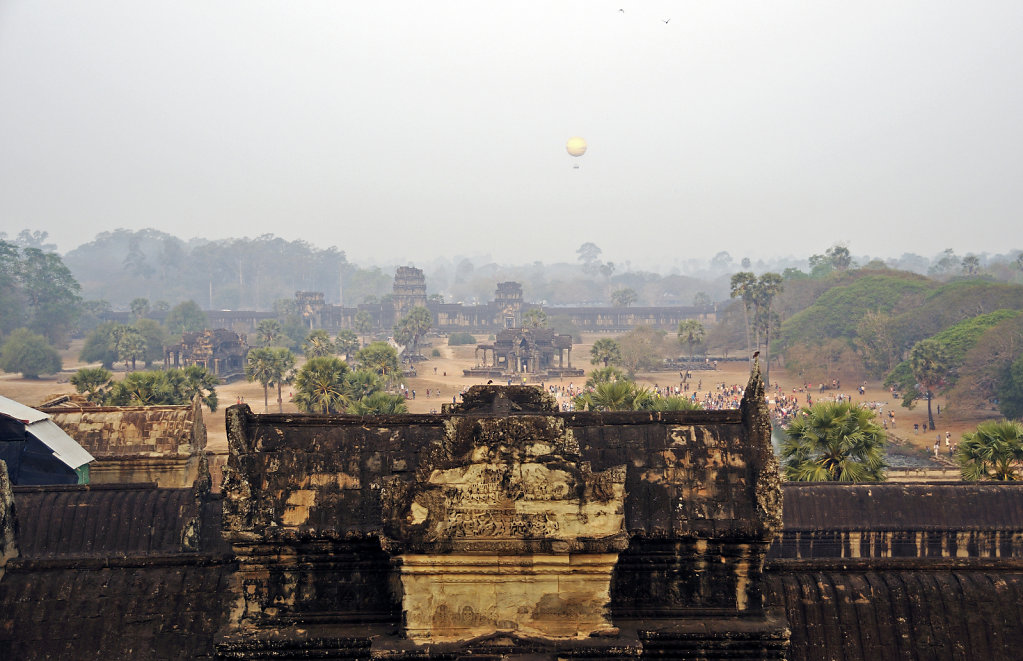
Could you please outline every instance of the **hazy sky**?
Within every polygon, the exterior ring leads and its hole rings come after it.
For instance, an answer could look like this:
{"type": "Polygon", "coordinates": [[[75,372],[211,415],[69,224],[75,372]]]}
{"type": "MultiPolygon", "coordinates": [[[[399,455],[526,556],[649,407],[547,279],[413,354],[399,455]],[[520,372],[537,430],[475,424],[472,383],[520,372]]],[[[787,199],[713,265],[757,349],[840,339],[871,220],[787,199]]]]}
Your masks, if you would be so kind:
{"type": "Polygon", "coordinates": [[[488,253],[502,262],[574,260],[579,243],[593,240],[613,262],[663,263],[728,251],[734,256],[806,255],[843,240],[854,254],[1001,252],[1023,244],[1023,1],[912,1],[555,1],[175,2],[3,0],[0,4],[0,232],[45,228],[63,251],[115,227],[153,227],[187,238],[274,235],[342,248],[354,262],[420,261],[440,255],[488,253]],[[574,160],[563,146],[573,134],[586,137],[590,151],[574,160]]]}

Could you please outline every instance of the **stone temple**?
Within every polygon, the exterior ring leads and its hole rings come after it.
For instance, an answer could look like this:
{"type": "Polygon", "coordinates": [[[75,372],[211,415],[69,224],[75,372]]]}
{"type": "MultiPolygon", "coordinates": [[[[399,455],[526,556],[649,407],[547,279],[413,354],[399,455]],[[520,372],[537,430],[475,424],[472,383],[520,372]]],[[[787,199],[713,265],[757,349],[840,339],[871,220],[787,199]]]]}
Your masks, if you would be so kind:
{"type": "Polygon", "coordinates": [[[676,412],[558,412],[552,399],[531,386],[478,386],[440,414],[380,416],[255,415],[244,404],[227,409],[230,452],[222,493],[211,493],[205,472],[191,488],[158,488],[151,484],[11,488],[0,474],[0,658],[7,659],[741,659],[1017,659],[1023,646],[1023,488],[1011,484],[781,485],[759,375],[754,372],[740,410],[676,412]]]}

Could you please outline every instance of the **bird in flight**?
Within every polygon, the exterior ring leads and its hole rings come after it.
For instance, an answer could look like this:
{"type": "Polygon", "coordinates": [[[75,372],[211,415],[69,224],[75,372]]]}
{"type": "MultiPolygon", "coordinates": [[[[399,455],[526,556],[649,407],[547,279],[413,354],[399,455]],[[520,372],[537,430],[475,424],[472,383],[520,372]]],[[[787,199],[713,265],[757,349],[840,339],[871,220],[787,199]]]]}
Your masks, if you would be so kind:
{"type": "Polygon", "coordinates": [[[624,9],[622,7],[621,9],[620,7],[619,12],[624,13],[624,9]]]}
{"type": "Polygon", "coordinates": [[[666,24],[668,24],[669,23],[671,19],[669,18],[665,20],[662,21],[666,24]]]}

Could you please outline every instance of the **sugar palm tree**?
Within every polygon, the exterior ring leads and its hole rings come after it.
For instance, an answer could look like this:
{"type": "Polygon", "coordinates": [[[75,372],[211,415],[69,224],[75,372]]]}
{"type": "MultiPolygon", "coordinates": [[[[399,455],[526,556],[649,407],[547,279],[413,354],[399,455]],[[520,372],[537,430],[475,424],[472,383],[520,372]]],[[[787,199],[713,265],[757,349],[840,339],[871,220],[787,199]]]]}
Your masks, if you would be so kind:
{"type": "Polygon", "coordinates": [[[802,410],[786,430],[786,437],[781,446],[782,467],[786,478],[795,481],[831,481],[858,482],[883,480],[885,476],[884,450],[886,439],[885,431],[877,423],[873,412],[847,402],[821,402],[802,410]]]}
{"type": "Polygon", "coordinates": [[[295,363],[295,357],[293,353],[285,347],[269,348],[271,361],[271,383],[275,385],[277,389],[277,400],[279,412],[283,414],[283,409],[282,386],[293,378],[293,370],[295,363]]]}
{"type": "Polygon", "coordinates": [[[335,352],[344,355],[346,360],[350,360],[354,353],[358,350],[360,345],[358,336],[353,330],[345,329],[339,332],[335,340],[335,352]]]}
{"type": "Polygon", "coordinates": [[[294,376],[295,393],[294,401],[303,411],[327,414],[344,412],[350,402],[344,387],[344,378],[349,369],[346,363],[338,358],[330,356],[310,359],[294,376]]]}
{"type": "Polygon", "coordinates": [[[193,401],[195,397],[199,397],[203,405],[207,406],[211,412],[215,412],[218,405],[218,399],[215,386],[219,384],[219,378],[210,372],[207,368],[196,365],[189,365],[182,370],[184,378],[180,390],[181,394],[186,401],[193,401]]]}
{"type": "Polygon", "coordinates": [[[682,411],[699,410],[703,408],[699,403],[687,397],[679,396],[673,396],[669,397],[663,397],[653,398],[652,405],[650,410],[659,411],[682,411]]]}
{"type": "Polygon", "coordinates": [[[611,365],[618,365],[621,361],[621,352],[619,344],[613,339],[609,338],[602,338],[595,341],[590,351],[591,357],[591,364],[597,365],[602,363],[605,368],[611,365]]]}
{"type": "Polygon", "coordinates": [[[276,319],[265,319],[260,321],[256,328],[256,334],[257,340],[262,347],[268,347],[277,344],[283,336],[283,332],[280,322],[276,319]]]}
{"type": "Polygon", "coordinates": [[[353,402],[348,408],[347,412],[356,415],[389,415],[407,413],[407,407],[405,399],[402,395],[388,393],[383,391],[376,391],[353,402]]]}
{"type": "Polygon", "coordinates": [[[1023,424],[1016,421],[1001,420],[1003,421],[987,421],[979,424],[975,431],[964,434],[956,452],[956,458],[959,462],[964,480],[973,481],[981,479],[1004,480],[1020,480],[1018,471],[1023,461],[1023,424]]]}
{"type": "Polygon", "coordinates": [[[261,384],[264,390],[264,413],[268,411],[268,388],[274,377],[273,360],[274,362],[273,353],[269,348],[264,347],[250,350],[246,358],[245,373],[247,380],[251,382],[257,382],[261,384]]]}
{"type": "Polygon", "coordinates": [[[932,411],[932,401],[935,391],[947,383],[952,369],[952,359],[946,347],[941,343],[932,339],[919,341],[911,350],[909,360],[910,366],[919,389],[927,401],[928,413],[928,427],[931,431],[935,429],[932,411]]]}
{"type": "Polygon", "coordinates": [[[75,386],[77,392],[85,395],[90,402],[99,403],[102,401],[102,392],[111,384],[112,374],[109,370],[100,367],[98,368],[83,368],[78,370],[70,379],[71,384],[75,386]]]}
{"type": "Polygon", "coordinates": [[[368,311],[362,310],[355,315],[353,323],[353,330],[361,336],[363,345],[366,345],[366,337],[372,330],[374,325],[374,321],[372,316],[368,311]]]}
{"type": "Polygon", "coordinates": [[[699,321],[695,319],[686,319],[679,322],[677,333],[680,342],[688,346],[691,365],[694,360],[694,354],[693,347],[702,342],[705,336],[705,330],[703,324],[699,321]]]}
{"type": "Polygon", "coordinates": [[[580,410],[603,411],[622,411],[647,409],[652,407],[654,399],[649,391],[628,380],[616,380],[598,383],[592,391],[586,392],[576,397],[574,401],[576,408],[580,410]]]}
{"type": "Polygon", "coordinates": [[[318,329],[310,332],[307,336],[302,348],[307,358],[323,357],[333,355],[335,351],[335,346],[326,331],[318,329]]]}

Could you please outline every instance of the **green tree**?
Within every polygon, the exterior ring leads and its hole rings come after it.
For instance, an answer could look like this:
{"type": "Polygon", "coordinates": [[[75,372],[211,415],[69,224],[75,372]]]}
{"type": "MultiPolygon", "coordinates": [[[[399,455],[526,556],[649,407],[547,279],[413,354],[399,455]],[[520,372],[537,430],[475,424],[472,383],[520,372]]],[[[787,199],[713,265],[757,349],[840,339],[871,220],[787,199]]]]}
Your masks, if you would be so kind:
{"type": "Polygon", "coordinates": [[[181,370],[184,377],[179,389],[181,398],[187,403],[193,401],[196,397],[200,398],[202,404],[206,406],[211,412],[215,412],[218,406],[218,399],[216,388],[220,381],[218,377],[204,367],[196,365],[190,365],[181,370]]]}
{"type": "Polygon", "coordinates": [[[317,329],[310,332],[307,336],[302,348],[307,358],[323,357],[333,355],[335,351],[335,346],[326,331],[321,329],[317,329]]]}
{"type": "Polygon", "coordinates": [[[279,412],[283,414],[283,398],[282,396],[283,384],[289,382],[293,377],[293,369],[295,365],[295,356],[290,350],[284,347],[271,347],[271,383],[275,385],[277,390],[277,400],[279,412]]]}
{"type": "Polygon", "coordinates": [[[396,342],[410,349],[409,355],[414,356],[419,354],[418,344],[421,338],[428,331],[432,324],[432,318],[428,310],[421,306],[415,306],[408,315],[400,320],[394,327],[394,338],[396,342]]]}
{"type": "Polygon", "coordinates": [[[870,410],[845,402],[820,402],[808,408],[803,408],[787,428],[780,448],[782,469],[786,478],[793,481],[827,481],[860,482],[885,480],[885,466],[884,455],[886,435],[870,410]]]}
{"type": "Polygon", "coordinates": [[[653,405],[654,398],[649,390],[638,386],[635,382],[628,380],[617,380],[598,383],[592,391],[585,392],[574,399],[574,405],[577,410],[590,411],[618,411],[650,409],[653,405]]]}
{"type": "Polygon", "coordinates": [[[30,329],[47,337],[51,344],[62,344],[80,313],[81,305],[80,286],[58,255],[54,253],[45,253],[37,248],[25,248],[17,265],[16,276],[27,314],[30,329]]]}
{"type": "Polygon", "coordinates": [[[346,363],[338,358],[332,356],[309,359],[298,371],[294,379],[295,392],[294,403],[303,411],[327,414],[344,412],[350,402],[344,388],[345,377],[349,369],[346,363]]]}
{"type": "Polygon", "coordinates": [[[99,326],[87,335],[80,356],[80,360],[87,363],[100,362],[105,369],[112,369],[118,358],[116,347],[116,336],[123,325],[112,322],[105,322],[99,326]]]}
{"type": "Polygon", "coordinates": [[[770,364],[771,346],[770,342],[771,330],[777,327],[779,323],[779,316],[771,310],[775,299],[783,290],[783,279],[778,273],[764,273],[757,280],[753,288],[754,322],[756,330],[757,348],[760,349],[760,338],[762,332],[765,339],[764,380],[765,386],[770,386],[770,364]]]}
{"type": "Polygon", "coordinates": [[[623,380],[629,380],[626,372],[620,368],[614,365],[609,366],[596,369],[589,373],[588,378],[585,384],[585,389],[590,389],[594,388],[600,383],[623,380]]]}
{"type": "Polygon", "coordinates": [[[390,382],[399,377],[400,367],[396,350],[386,342],[372,342],[357,352],[355,357],[358,364],[364,368],[368,369],[383,377],[386,382],[390,382]]]}
{"type": "Polygon", "coordinates": [[[917,386],[915,390],[926,399],[928,411],[928,427],[931,431],[935,429],[932,410],[932,400],[935,392],[950,381],[951,363],[951,358],[945,346],[934,340],[922,340],[915,345],[910,353],[909,362],[911,370],[917,386]]]}
{"type": "Polygon", "coordinates": [[[980,262],[977,256],[970,254],[963,258],[961,264],[964,275],[971,276],[976,275],[980,269],[980,262]]]}
{"type": "Polygon", "coordinates": [[[680,343],[687,345],[689,351],[690,363],[694,362],[694,346],[702,342],[705,337],[705,330],[703,325],[699,320],[693,319],[687,319],[679,322],[677,333],[678,337],[680,343]]]}
{"type": "Polygon", "coordinates": [[[344,383],[344,390],[346,395],[350,401],[357,401],[379,391],[384,390],[385,385],[383,379],[377,373],[369,369],[361,368],[348,371],[345,376],[344,383]]]}
{"type": "Polygon", "coordinates": [[[698,307],[707,307],[711,306],[712,302],[711,297],[706,293],[702,291],[698,291],[693,298],[693,306],[698,307]]]}
{"type": "Polygon", "coordinates": [[[632,288],[623,288],[612,292],[611,297],[612,305],[616,307],[629,307],[638,300],[638,294],[632,288]]]}
{"type": "Polygon", "coordinates": [[[619,365],[622,359],[620,347],[618,343],[613,339],[609,338],[600,338],[594,342],[590,352],[592,365],[602,364],[605,368],[611,365],[619,365]]]}
{"type": "Polygon", "coordinates": [[[111,384],[113,374],[108,369],[101,368],[82,368],[76,371],[70,378],[70,382],[79,394],[85,394],[88,400],[93,403],[101,403],[106,391],[111,384]]]}
{"type": "Polygon", "coordinates": [[[374,321],[372,315],[368,312],[364,310],[360,310],[355,316],[353,322],[353,328],[362,338],[362,343],[364,347],[367,344],[366,339],[367,335],[374,329],[374,321]]]}
{"type": "Polygon", "coordinates": [[[246,357],[245,374],[248,381],[259,383],[264,389],[264,413],[268,412],[268,395],[269,385],[274,381],[273,360],[273,351],[265,346],[249,350],[246,357]]]}
{"type": "Polygon", "coordinates": [[[335,340],[335,352],[345,356],[346,361],[350,359],[358,350],[360,346],[359,337],[354,331],[347,329],[340,330],[335,340]]]}
{"type": "Polygon", "coordinates": [[[132,316],[136,319],[139,319],[148,315],[150,308],[150,304],[148,298],[138,297],[130,301],[130,308],[132,316]]]}
{"type": "Polygon", "coordinates": [[[51,374],[61,371],[62,363],[58,352],[49,344],[44,336],[32,332],[24,327],[13,331],[0,349],[0,369],[6,372],[20,373],[26,378],[33,379],[38,378],[40,374],[51,374]]]}
{"type": "MultiPolygon", "coordinates": [[[[113,406],[149,406],[167,404],[181,404],[174,397],[177,388],[168,382],[175,378],[163,372],[153,371],[130,372],[123,380],[114,382],[104,403],[113,406]]],[[[177,381],[182,378],[178,374],[177,381]]]]}
{"type": "Polygon", "coordinates": [[[864,360],[864,364],[870,374],[876,377],[889,371],[893,368],[896,355],[896,346],[891,325],[891,315],[880,310],[867,312],[857,325],[854,343],[858,351],[864,360]]]}
{"type": "Polygon", "coordinates": [[[257,341],[261,347],[266,347],[273,346],[279,343],[282,337],[282,329],[280,321],[276,319],[263,319],[256,325],[256,335],[257,341]]]}
{"type": "Polygon", "coordinates": [[[124,361],[126,371],[135,371],[137,359],[142,358],[145,354],[147,348],[145,336],[140,332],[134,328],[127,326],[123,326],[115,331],[115,347],[118,355],[118,359],[124,361]]]}
{"type": "Polygon", "coordinates": [[[1009,481],[1019,479],[1018,471],[1023,460],[1023,424],[1016,421],[1001,420],[1003,421],[986,421],[979,424],[975,431],[964,434],[956,452],[956,458],[960,465],[964,480],[971,481],[986,479],[1009,481]]]}
{"type": "Polygon", "coordinates": [[[680,396],[672,396],[668,397],[653,397],[651,410],[658,411],[681,411],[700,410],[702,406],[688,397],[680,396]]]}
{"type": "Polygon", "coordinates": [[[753,307],[753,303],[755,295],[756,281],[755,275],[751,272],[740,272],[732,275],[730,281],[730,297],[741,299],[743,306],[747,351],[747,355],[751,361],[752,351],[750,320],[750,313],[753,307]]]}
{"type": "Polygon", "coordinates": [[[169,311],[165,320],[165,325],[169,332],[176,336],[188,332],[198,332],[204,330],[208,323],[206,315],[194,301],[188,300],[175,306],[169,311]]]}
{"type": "Polygon", "coordinates": [[[532,308],[523,313],[522,318],[523,327],[536,329],[547,328],[549,319],[546,312],[539,308],[532,308]]]}
{"type": "Polygon", "coordinates": [[[164,355],[164,348],[168,341],[166,330],[155,320],[146,318],[138,318],[131,326],[141,334],[145,342],[145,350],[141,356],[145,362],[146,368],[151,368],[154,363],[162,360],[164,355]]]}
{"type": "Polygon", "coordinates": [[[403,414],[408,412],[405,399],[402,395],[389,393],[381,391],[376,391],[355,401],[348,407],[347,412],[354,415],[386,415],[403,414]]]}

